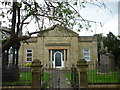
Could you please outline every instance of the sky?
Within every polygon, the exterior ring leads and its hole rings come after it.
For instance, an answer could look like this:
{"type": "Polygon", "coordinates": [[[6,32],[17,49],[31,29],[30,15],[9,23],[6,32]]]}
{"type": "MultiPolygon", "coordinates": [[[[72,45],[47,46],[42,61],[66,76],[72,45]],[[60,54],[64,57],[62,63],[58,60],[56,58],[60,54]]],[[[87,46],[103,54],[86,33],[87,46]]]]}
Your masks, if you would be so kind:
{"type": "MultiPolygon", "coordinates": [[[[90,27],[88,31],[86,30],[82,30],[79,32],[77,32],[80,36],[90,36],[92,35],[101,33],[105,36],[110,32],[111,32],[115,35],[117,36],[118,34],[118,1],[120,0],[106,0],[106,2],[105,2],[108,9],[101,8],[101,9],[98,7],[93,5],[87,4],[85,8],[81,9],[80,12],[81,16],[86,19],[98,22],[101,22],[102,24],[102,28],[101,25],[99,23],[95,25],[96,24],[92,24],[92,25],[91,29],[90,27]]],[[[75,32],[77,31],[76,28],[73,28],[73,29],[75,32]]],[[[29,26],[34,29],[31,30],[35,30],[34,27],[33,28],[30,24],[29,26]]]]}
{"type": "MultiPolygon", "coordinates": [[[[93,5],[87,4],[85,8],[81,9],[80,12],[81,16],[85,19],[94,21],[99,22],[100,22],[102,23],[102,27],[99,23],[97,24],[91,24],[92,26],[88,31],[86,30],[80,30],[82,31],[76,33],[79,33],[80,36],[90,36],[96,34],[103,33],[101,34],[105,35],[109,33],[109,31],[113,33],[113,34],[117,36],[118,34],[118,1],[120,0],[105,0],[106,5],[108,9],[101,8],[101,9],[98,7],[93,5]]],[[[32,32],[36,30],[36,26],[33,23],[33,21],[31,24],[26,27],[28,28],[24,28],[26,32],[28,29],[31,33],[32,32]]],[[[74,31],[77,31],[76,28],[73,28],[74,31]]],[[[47,21],[46,24],[48,23],[47,21]]]]}
{"type": "Polygon", "coordinates": [[[96,6],[91,5],[87,5],[86,8],[82,9],[81,11],[81,15],[85,18],[89,20],[97,21],[98,22],[102,22],[102,28],[100,24],[94,25],[93,24],[91,30],[94,32],[88,31],[84,31],[86,30],[79,32],[79,35],[84,35],[82,36],[87,35],[85,36],[90,35],[95,35],[93,34],[103,33],[101,34],[105,35],[109,33],[109,31],[113,33],[114,35],[118,35],[118,0],[115,1],[113,0],[114,2],[107,0],[110,2],[106,2],[106,5],[108,9],[103,9],[105,8],[100,9],[96,6]]]}
{"type": "Polygon", "coordinates": [[[118,34],[120,37],[120,1],[118,4],[118,34]]]}

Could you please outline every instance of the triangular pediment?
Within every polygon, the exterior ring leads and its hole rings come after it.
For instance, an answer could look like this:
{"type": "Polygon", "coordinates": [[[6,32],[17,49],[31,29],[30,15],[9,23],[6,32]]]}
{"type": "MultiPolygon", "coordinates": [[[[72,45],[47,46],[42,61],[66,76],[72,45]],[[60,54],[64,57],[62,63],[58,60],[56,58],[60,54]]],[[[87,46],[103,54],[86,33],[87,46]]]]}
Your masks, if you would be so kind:
{"type": "Polygon", "coordinates": [[[65,27],[58,25],[54,25],[54,26],[48,29],[42,31],[37,35],[40,36],[57,36],[55,37],[64,36],[69,36],[67,37],[71,36],[74,37],[79,35],[75,32],[65,27]]]}

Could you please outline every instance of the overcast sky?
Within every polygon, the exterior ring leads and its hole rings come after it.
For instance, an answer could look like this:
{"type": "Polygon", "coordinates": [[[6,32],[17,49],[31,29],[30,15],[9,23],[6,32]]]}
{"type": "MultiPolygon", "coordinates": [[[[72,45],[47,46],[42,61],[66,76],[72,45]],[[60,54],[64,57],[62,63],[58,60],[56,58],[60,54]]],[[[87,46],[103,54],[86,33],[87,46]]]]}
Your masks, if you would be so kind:
{"type": "Polygon", "coordinates": [[[82,31],[78,34],[83,35],[92,35],[98,33],[103,33],[103,35],[107,35],[105,34],[109,33],[109,31],[113,32],[113,34],[118,35],[118,0],[113,0],[114,2],[107,0],[110,2],[106,2],[106,5],[109,9],[110,10],[106,9],[99,9],[98,7],[91,5],[87,5],[86,8],[82,9],[81,12],[82,16],[87,19],[95,21],[102,22],[103,26],[101,27],[98,23],[97,25],[93,25],[91,29],[92,29],[93,32],[89,31],[82,31]]]}
{"type": "MultiPolygon", "coordinates": [[[[104,33],[102,34],[105,35],[109,33],[109,31],[113,33],[113,34],[117,36],[118,34],[118,1],[120,0],[106,0],[106,5],[108,9],[103,9],[105,8],[100,9],[99,7],[92,5],[88,4],[87,3],[86,8],[81,9],[80,12],[83,18],[84,17],[86,19],[99,22],[102,22],[102,26],[103,25],[101,28],[100,24],[92,24],[92,27],[88,30],[90,31],[83,30],[80,32],[78,32],[80,36],[88,36],[100,33],[104,33]]],[[[31,26],[32,30],[35,30],[34,27],[33,27],[30,25],[28,26],[31,26]]],[[[74,27],[74,31],[78,31],[76,30],[75,29],[77,28],[75,28],[74,27]]]]}
{"type": "MultiPolygon", "coordinates": [[[[93,34],[103,33],[103,35],[105,35],[109,33],[109,31],[113,32],[113,35],[114,33],[117,37],[118,33],[118,1],[120,0],[107,0],[106,5],[108,8],[109,9],[103,9],[103,8],[101,9],[96,6],[88,4],[87,3],[86,8],[81,9],[80,12],[83,18],[94,21],[101,22],[102,22],[102,26],[103,25],[101,28],[100,24],[92,24],[92,26],[89,30],[89,31],[84,30],[80,32],[79,33],[78,31],[79,35],[84,36],[95,35],[93,34]]],[[[32,24],[28,25],[27,29],[26,28],[23,28],[27,30],[24,31],[26,31],[28,30],[32,32],[34,30],[35,32],[36,28],[35,30],[35,25],[31,23],[32,24]]],[[[74,28],[74,32],[76,29],[77,28],[74,28]]]]}

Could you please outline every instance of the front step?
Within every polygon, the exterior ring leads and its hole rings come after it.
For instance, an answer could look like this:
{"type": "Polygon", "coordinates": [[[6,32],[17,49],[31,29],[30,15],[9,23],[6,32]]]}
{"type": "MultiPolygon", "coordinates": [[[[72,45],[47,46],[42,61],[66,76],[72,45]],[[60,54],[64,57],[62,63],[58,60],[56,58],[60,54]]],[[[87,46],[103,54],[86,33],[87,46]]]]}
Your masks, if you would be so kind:
{"type": "Polygon", "coordinates": [[[58,70],[63,71],[61,70],[66,71],[70,71],[70,69],[66,68],[44,68],[44,70],[58,70]]]}

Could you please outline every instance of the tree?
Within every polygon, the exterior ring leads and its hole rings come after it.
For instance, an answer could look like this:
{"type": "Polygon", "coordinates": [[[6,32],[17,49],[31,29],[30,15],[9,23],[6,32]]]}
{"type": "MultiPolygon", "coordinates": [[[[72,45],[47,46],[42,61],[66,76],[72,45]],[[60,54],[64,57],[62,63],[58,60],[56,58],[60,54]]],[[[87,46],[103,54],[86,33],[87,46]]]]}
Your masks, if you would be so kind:
{"type": "Polygon", "coordinates": [[[99,52],[101,48],[101,42],[103,39],[103,35],[101,34],[96,34],[93,36],[97,39],[97,43],[98,55],[98,61],[100,61],[100,53],[99,52]]]}
{"type": "MultiPolygon", "coordinates": [[[[102,36],[102,34],[98,34],[94,35],[97,39],[98,45],[98,52],[100,51],[101,47],[100,41],[101,42],[102,40],[104,44],[104,48],[107,47],[108,47],[108,52],[111,52],[114,56],[115,62],[117,66],[118,62],[120,63],[120,54],[119,56],[120,48],[120,40],[111,32],[110,32],[106,35],[108,36],[102,36]]],[[[99,53],[98,54],[98,56],[100,56],[99,53]]]]}
{"type": "MultiPolygon", "coordinates": [[[[89,20],[84,19],[81,15],[79,11],[82,7],[83,9],[87,3],[95,5],[101,8],[102,7],[106,7],[104,3],[101,1],[97,3],[92,2],[95,0],[91,0],[90,2],[84,1],[85,2],[78,1],[80,0],[69,2],[71,1],[65,1],[67,2],[61,1],[55,1],[43,0],[42,4],[33,0],[24,1],[20,2],[17,2],[17,0],[14,0],[14,2],[1,2],[1,4],[8,8],[2,8],[0,16],[4,18],[6,16],[10,24],[7,27],[7,28],[0,27],[0,31],[3,33],[3,37],[5,37],[5,38],[2,43],[2,50],[3,56],[4,54],[6,58],[7,59],[3,58],[3,63],[4,63],[6,67],[8,63],[8,53],[10,48],[14,49],[13,50],[13,66],[16,65],[18,65],[18,51],[20,47],[20,41],[26,41],[26,39],[30,39],[30,38],[32,34],[41,33],[42,30],[46,29],[45,21],[48,20],[51,25],[58,24],[69,28],[73,28],[73,26],[78,25],[79,27],[78,31],[80,31],[80,29],[84,28],[88,29],[90,27],[90,23],[97,23],[97,22],[89,20]],[[33,20],[35,20],[35,22],[39,28],[39,31],[30,33],[28,30],[28,35],[24,35],[22,34],[23,30],[23,27],[25,27],[33,20]],[[16,58],[16,64],[14,61],[15,51],[15,49],[17,53],[16,58]],[[7,10],[6,14],[3,9],[7,9],[7,10]],[[11,15],[11,18],[8,17],[11,15]]],[[[6,73],[8,71],[2,70],[6,72],[3,76],[8,75],[6,73]]],[[[101,24],[99,21],[98,24],[99,22],[101,26],[101,24]]],[[[14,68],[10,69],[13,70],[13,69],[14,68]]],[[[8,76],[4,77],[6,78],[8,76]]],[[[9,72],[11,72],[10,70],[9,72]]]]}
{"type": "Polygon", "coordinates": [[[11,15],[12,13],[12,20],[10,17],[9,22],[10,20],[12,24],[10,25],[9,30],[4,30],[3,28],[1,29],[3,33],[4,32],[9,33],[10,35],[9,39],[2,45],[2,50],[3,52],[15,43],[18,42],[18,43],[23,40],[29,39],[31,36],[31,35],[39,32],[39,34],[41,30],[44,30],[45,28],[44,20],[49,20],[50,23],[52,23],[52,25],[58,23],[64,26],[71,28],[75,25],[78,25],[79,27],[78,31],[83,28],[89,29],[88,28],[90,27],[90,23],[97,23],[94,21],[92,21],[84,19],[81,15],[79,11],[78,13],[78,8],[76,9],[75,7],[79,7],[79,9],[84,8],[85,6],[85,4],[89,3],[97,6],[101,8],[101,7],[105,7],[105,5],[102,1],[97,3],[95,3],[91,0],[91,2],[83,1],[85,2],[76,1],[72,1],[71,4],[69,0],[69,2],[63,2],[65,1],[59,2],[61,1],[55,2],[56,1],[51,2],[46,0],[44,0],[43,4],[41,4],[35,1],[36,0],[31,0],[27,2],[23,1],[24,2],[18,2],[15,0],[17,2],[10,3],[12,2],[1,2],[3,6],[4,5],[10,7],[7,11],[7,13],[6,15],[2,9],[2,14],[1,12],[0,16],[4,17],[8,15],[8,14],[11,15]],[[39,28],[40,31],[36,32],[32,33],[28,33],[28,36],[22,36],[21,32],[22,34],[23,27],[25,24],[29,24],[31,22],[26,22],[26,20],[31,19],[30,21],[34,19],[35,19],[37,24],[38,24],[39,28]],[[24,12],[24,15],[20,13],[23,12],[24,12]],[[79,23],[76,22],[79,20],[79,23]]]}
{"type": "Polygon", "coordinates": [[[110,31],[107,35],[107,37],[103,37],[103,42],[106,48],[107,46],[108,48],[109,53],[111,51],[114,56],[115,56],[115,60],[116,64],[119,62],[120,58],[119,51],[120,53],[120,40],[111,32],[110,31]]]}

